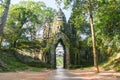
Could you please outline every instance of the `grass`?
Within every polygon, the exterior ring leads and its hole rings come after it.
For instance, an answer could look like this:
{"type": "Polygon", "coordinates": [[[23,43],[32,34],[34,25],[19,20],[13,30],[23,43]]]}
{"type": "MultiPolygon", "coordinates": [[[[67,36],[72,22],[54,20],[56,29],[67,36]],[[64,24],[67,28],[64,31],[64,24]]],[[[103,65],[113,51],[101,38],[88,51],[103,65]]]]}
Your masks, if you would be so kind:
{"type": "Polygon", "coordinates": [[[56,58],[57,66],[63,66],[63,56],[59,56],[57,57],[56,58]]]}
{"type": "Polygon", "coordinates": [[[106,61],[103,65],[99,65],[106,70],[108,70],[112,69],[116,71],[120,72],[120,53],[114,53],[114,55],[113,55],[109,58],[107,62],[106,61]]]}
{"type": "Polygon", "coordinates": [[[3,63],[7,65],[7,69],[4,69],[4,71],[14,71],[23,70],[27,69],[27,65],[22,63],[16,59],[14,55],[13,56],[13,51],[6,50],[8,51],[0,51],[0,58],[3,62],[3,63]]]}
{"type": "Polygon", "coordinates": [[[27,71],[39,72],[41,72],[45,70],[45,68],[41,68],[35,67],[29,67],[29,70],[27,71]]]}

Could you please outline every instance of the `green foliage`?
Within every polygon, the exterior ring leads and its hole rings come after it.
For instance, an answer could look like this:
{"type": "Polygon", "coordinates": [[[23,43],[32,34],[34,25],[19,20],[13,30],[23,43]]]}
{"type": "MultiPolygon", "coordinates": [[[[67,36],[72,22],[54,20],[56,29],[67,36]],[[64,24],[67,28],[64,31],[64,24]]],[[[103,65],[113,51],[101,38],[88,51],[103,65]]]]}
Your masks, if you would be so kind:
{"type": "Polygon", "coordinates": [[[39,1],[38,2],[32,1],[20,1],[19,4],[17,4],[11,5],[8,17],[8,20],[5,28],[4,31],[3,37],[4,41],[10,43],[10,45],[8,46],[12,47],[16,47],[16,43],[19,42],[24,41],[22,42],[27,41],[35,40],[40,36],[37,36],[38,31],[43,25],[45,16],[46,17],[51,16],[51,18],[53,18],[54,12],[54,10],[52,8],[48,7],[46,7],[44,3],[39,1]]]}
{"type": "Polygon", "coordinates": [[[26,70],[28,66],[27,65],[22,63],[16,59],[14,55],[14,51],[10,50],[3,50],[5,51],[1,50],[0,51],[0,58],[6,65],[7,63],[7,69],[3,70],[6,71],[13,71],[26,70]]]}
{"type": "Polygon", "coordinates": [[[120,64],[116,69],[116,71],[120,72],[120,64]]]}
{"type": "Polygon", "coordinates": [[[78,69],[79,68],[81,69],[86,66],[82,65],[70,65],[70,69],[78,69]]]}
{"type": "Polygon", "coordinates": [[[119,52],[120,48],[119,50],[119,39],[120,39],[119,37],[120,33],[119,31],[120,27],[118,26],[120,26],[119,22],[120,24],[120,19],[119,10],[120,6],[118,5],[120,2],[120,1],[114,0],[116,1],[107,1],[99,3],[99,9],[97,10],[97,14],[95,15],[96,17],[95,21],[96,23],[96,28],[95,28],[96,30],[97,46],[100,50],[106,54],[110,54],[109,55],[116,53],[114,52],[119,52]]]}
{"type": "Polygon", "coordinates": [[[26,49],[24,48],[29,49],[35,49],[33,48],[38,49],[42,48],[41,47],[41,41],[36,40],[32,41],[20,42],[17,43],[17,48],[20,49],[26,49]]]}
{"type": "Polygon", "coordinates": [[[0,0],[0,19],[2,15],[4,10],[7,5],[8,0],[0,0]]]}
{"type": "Polygon", "coordinates": [[[34,14],[36,14],[39,20],[39,23],[43,24],[41,23],[43,23],[43,19],[46,17],[50,17],[49,16],[53,19],[54,14],[54,10],[52,8],[48,7],[46,7],[45,3],[44,3],[40,1],[35,2],[34,0],[29,0],[31,1],[20,1],[20,4],[17,4],[24,7],[33,11],[34,14]]]}
{"type": "Polygon", "coordinates": [[[47,53],[48,52],[50,48],[48,47],[44,48],[43,49],[43,53],[47,53]]]}
{"type": "Polygon", "coordinates": [[[71,52],[75,54],[78,54],[79,53],[79,49],[75,47],[71,47],[71,52]]]}
{"type": "Polygon", "coordinates": [[[63,66],[63,56],[59,56],[55,58],[57,59],[56,60],[57,66],[63,66]]]}
{"type": "Polygon", "coordinates": [[[2,13],[4,9],[4,8],[1,4],[0,7],[0,18],[2,14],[2,13]]]}
{"type": "Polygon", "coordinates": [[[29,71],[37,72],[41,72],[42,71],[46,69],[35,67],[30,67],[29,71]]]}
{"type": "Polygon", "coordinates": [[[109,70],[112,69],[116,71],[120,71],[120,54],[119,53],[115,53],[110,57],[109,57],[108,61],[103,64],[102,66],[105,70],[109,70]]]}
{"type": "Polygon", "coordinates": [[[28,28],[23,28],[26,23],[32,20],[31,19],[31,18],[35,18],[33,13],[31,13],[33,12],[28,9],[21,6],[12,6],[12,8],[10,10],[9,17],[7,22],[7,26],[5,28],[4,33],[4,37],[7,41],[8,43],[9,41],[10,45],[16,47],[14,45],[16,42],[17,41],[21,39],[28,40],[27,36],[26,38],[22,36],[24,35],[22,34],[26,33],[24,32],[28,30],[28,28]],[[12,35],[9,35],[10,34],[12,35]]]}
{"type": "Polygon", "coordinates": [[[4,68],[0,66],[0,71],[4,72],[7,71],[30,71],[39,72],[45,70],[46,68],[50,68],[50,65],[41,63],[37,63],[33,62],[35,63],[25,64],[18,60],[14,54],[15,51],[14,50],[6,49],[2,49],[4,50],[0,50],[0,61],[1,59],[4,63],[5,65],[6,63],[6,68],[4,68]]]}

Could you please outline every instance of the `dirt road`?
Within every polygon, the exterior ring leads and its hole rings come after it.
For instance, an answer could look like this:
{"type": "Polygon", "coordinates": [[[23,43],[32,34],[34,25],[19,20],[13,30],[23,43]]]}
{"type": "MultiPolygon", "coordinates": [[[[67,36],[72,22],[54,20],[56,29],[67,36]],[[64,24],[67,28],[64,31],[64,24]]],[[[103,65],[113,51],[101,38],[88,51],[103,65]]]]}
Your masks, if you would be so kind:
{"type": "Polygon", "coordinates": [[[90,70],[67,70],[61,68],[54,70],[50,71],[49,69],[49,71],[37,72],[14,72],[0,73],[0,80],[120,80],[120,74],[119,72],[109,71],[100,71],[100,73],[96,74],[94,71],[90,70]]]}

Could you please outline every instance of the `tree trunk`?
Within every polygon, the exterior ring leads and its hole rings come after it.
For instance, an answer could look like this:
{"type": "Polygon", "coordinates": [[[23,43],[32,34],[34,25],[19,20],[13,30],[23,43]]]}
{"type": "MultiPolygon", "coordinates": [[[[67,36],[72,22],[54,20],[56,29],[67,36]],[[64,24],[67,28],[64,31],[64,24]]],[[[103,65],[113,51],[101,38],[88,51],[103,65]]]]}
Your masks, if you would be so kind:
{"type": "Polygon", "coordinates": [[[1,17],[0,26],[0,42],[1,40],[3,31],[7,17],[9,9],[10,3],[11,0],[7,0],[5,8],[1,17]]]}
{"type": "Polygon", "coordinates": [[[94,30],[93,17],[92,9],[91,0],[89,0],[89,6],[88,11],[89,9],[90,19],[89,17],[90,21],[91,30],[92,38],[92,42],[93,48],[94,62],[94,66],[96,70],[96,73],[99,73],[98,62],[98,57],[96,49],[96,43],[94,30]]]}
{"type": "Polygon", "coordinates": [[[77,53],[75,53],[75,65],[77,65],[77,53]]]}
{"type": "Polygon", "coordinates": [[[0,37],[0,47],[1,49],[3,38],[3,37],[0,37]]]}
{"type": "Polygon", "coordinates": [[[16,48],[17,46],[17,40],[15,40],[13,44],[13,48],[16,48]]]}

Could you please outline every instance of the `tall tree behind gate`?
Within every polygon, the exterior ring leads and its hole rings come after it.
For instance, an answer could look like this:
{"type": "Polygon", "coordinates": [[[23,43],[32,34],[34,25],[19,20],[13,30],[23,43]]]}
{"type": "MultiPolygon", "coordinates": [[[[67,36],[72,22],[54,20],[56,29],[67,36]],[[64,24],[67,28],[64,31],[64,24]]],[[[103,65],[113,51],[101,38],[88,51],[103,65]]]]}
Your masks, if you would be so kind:
{"type": "Polygon", "coordinates": [[[5,6],[4,10],[0,19],[0,43],[2,39],[2,35],[5,24],[7,17],[8,13],[11,0],[4,0],[5,4],[5,6]]]}

